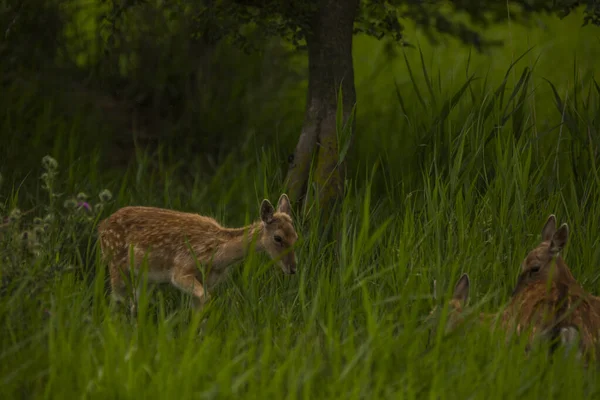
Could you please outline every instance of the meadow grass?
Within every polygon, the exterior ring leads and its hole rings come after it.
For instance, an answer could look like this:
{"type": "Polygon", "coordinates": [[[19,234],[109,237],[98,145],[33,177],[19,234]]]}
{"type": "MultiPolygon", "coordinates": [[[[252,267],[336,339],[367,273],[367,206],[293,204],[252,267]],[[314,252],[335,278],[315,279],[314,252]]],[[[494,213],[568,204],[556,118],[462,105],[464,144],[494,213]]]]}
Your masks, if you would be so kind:
{"type": "MultiPolygon", "coordinates": [[[[248,146],[244,158],[228,157],[213,174],[198,173],[181,177],[179,167],[162,152],[148,153],[141,149],[129,169],[118,173],[98,171],[99,151],[86,158],[77,135],[81,120],[39,121],[40,130],[49,122],[58,133],[51,156],[26,177],[10,175],[5,166],[1,187],[0,270],[3,278],[0,296],[0,383],[2,398],[332,398],[534,398],[591,397],[599,393],[595,367],[586,370],[570,356],[549,358],[543,347],[525,356],[523,342],[506,345],[502,337],[474,324],[447,335],[443,328],[447,309],[430,316],[432,308],[444,306],[460,273],[469,272],[472,284],[470,305],[493,312],[508,300],[522,259],[539,242],[542,225],[550,212],[569,224],[571,236],[564,257],[582,286],[597,295],[599,250],[597,230],[600,213],[597,143],[599,89],[593,78],[593,63],[585,56],[572,57],[566,48],[554,66],[551,59],[537,62],[522,47],[498,50],[489,69],[482,55],[475,65],[463,59],[462,79],[451,49],[423,49],[423,60],[443,60],[454,67],[422,61],[418,51],[398,60],[368,85],[368,66],[357,60],[359,100],[358,131],[341,211],[333,217],[334,228],[343,233],[336,244],[323,240],[323,224],[309,215],[297,214],[299,274],[287,277],[263,255],[254,254],[234,267],[204,314],[192,313],[188,297],[169,287],[142,293],[137,320],[131,321],[123,310],[110,308],[106,269],[99,257],[95,231],[97,223],[119,207],[130,204],[154,205],[211,215],[229,226],[239,226],[258,218],[260,199],[277,199],[285,171],[279,147],[248,146]],[[465,86],[473,70],[479,79],[465,86]],[[543,86],[544,72],[555,72],[543,86]],[[509,65],[524,53],[521,64],[509,65]]],[[[384,47],[371,44],[359,54],[377,54],[384,47]]]]}

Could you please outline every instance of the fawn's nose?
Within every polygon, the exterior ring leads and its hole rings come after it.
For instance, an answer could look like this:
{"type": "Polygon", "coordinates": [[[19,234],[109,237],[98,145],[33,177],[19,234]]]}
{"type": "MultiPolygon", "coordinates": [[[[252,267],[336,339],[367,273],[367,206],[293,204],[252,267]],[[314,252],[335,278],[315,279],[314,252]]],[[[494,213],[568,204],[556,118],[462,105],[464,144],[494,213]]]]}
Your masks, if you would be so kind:
{"type": "Polygon", "coordinates": [[[292,253],[293,254],[288,254],[285,260],[284,264],[288,265],[287,266],[287,268],[283,270],[285,271],[286,269],[288,274],[295,274],[297,270],[297,260],[296,255],[292,253]]]}

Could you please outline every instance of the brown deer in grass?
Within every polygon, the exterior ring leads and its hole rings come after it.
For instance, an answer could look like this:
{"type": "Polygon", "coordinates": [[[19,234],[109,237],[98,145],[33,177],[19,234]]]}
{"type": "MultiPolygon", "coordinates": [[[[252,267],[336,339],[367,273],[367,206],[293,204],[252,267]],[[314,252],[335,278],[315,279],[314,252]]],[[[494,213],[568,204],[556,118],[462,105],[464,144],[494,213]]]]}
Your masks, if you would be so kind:
{"type": "MultiPolygon", "coordinates": [[[[196,214],[152,207],[130,206],[121,208],[100,223],[98,229],[103,260],[108,263],[113,298],[123,301],[126,296],[129,276],[139,276],[141,267],[145,260],[147,265],[147,279],[149,283],[170,283],[180,290],[193,296],[195,306],[200,309],[210,298],[209,292],[224,274],[229,266],[245,257],[254,240],[256,251],[265,252],[288,274],[296,274],[297,261],[293,247],[298,237],[292,222],[290,201],[286,194],[281,194],[276,210],[267,199],[263,200],[260,209],[260,220],[242,228],[225,228],[214,219],[196,214]],[[204,268],[204,273],[199,269],[198,265],[204,268]]],[[[130,302],[131,315],[136,314],[139,285],[131,285],[136,288],[130,302]]]]}
{"type": "MultiPolygon", "coordinates": [[[[479,321],[488,323],[500,317],[500,326],[508,333],[515,331],[518,336],[528,330],[530,343],[537,338],[558,340],[567,347],[578,346],[583,354],[590,359],[596,357],[598,335],[600,328],[600,299],[587,293],[575,279],[560,254],[567,242],[569,233],[567,224],[563,224],[556,230],[556,216],[550,215],[542,231],[542,242],[526,256],[521,266],[521,271],[509,302],[505,309],[493,314],[480,314],[479,321]]],[[[462,320],[463,309],[468,296],[470,284],[468,276],[464,274],[457,282],[450,304],[450,319],[452,327],[462,320]]]]}
{"type": "Polygon", "coordinates": [[[556,217],[550,214],[542,231],[542,242],[528,254],[522,263],[519,277],[510,301],[503,315],[504,326],[508,329],[516,329],[517,335],[521,334],[528,326],[532,326],[531,335],[544,331],[552,331],[554,335],[560,334],[561,340],[572,340],[578,336],[580,350],[588,359],[597,357],[597,344],[600,331],[600,299],[586,292],[573,276],[568,266],[560,254],[568,240],[569,232],[568,226],[565,222],[557,229],[556,217]],[[575,329],[578,335],[572,334],[575,329]]]}
{"type": "MultiPolygon", "coordinates": [[[[535,290],[529,288],[527,298],[522,300],[523,309],[517,311],[529,310],[530,314],[528,318],[520,314],[523,320],[522,329],[531,328],[528,346],[529,349],[533,342],[538,339],[554,341],[558,340],[567,347],[573,347],[579,334],[577,328],[571,325],[567,321],[563,322],[558,316],[565,312],[565,305],[566,293],[563,285],[563,291],[559,293],[535,290]],[[532,300],[531,304],[526,300],[532,300]]],[[[456,283],[453,295],[449,303],[449,320],[447,330],[451,330],[465,320],[464,308],[468,298],[470,287],[470,281],[468,276],[465,272],[456,283]]],[[[505,330],[506,334],[510,334],[510,321],[514,321],[513,315],[517,305],[511,309],[510,306],[495,313],[486,313],[482,312],[477,316],[476,323],[486,326],[492,330],[498,327],[505,330]]],[[[517,329],[517,335],[521,334],[521,329],[517,329]]],[[[510,304],[516,304],[512,298],[510,304]]],[[[555,349],[554,345],[551,350],[555,349]]]]}

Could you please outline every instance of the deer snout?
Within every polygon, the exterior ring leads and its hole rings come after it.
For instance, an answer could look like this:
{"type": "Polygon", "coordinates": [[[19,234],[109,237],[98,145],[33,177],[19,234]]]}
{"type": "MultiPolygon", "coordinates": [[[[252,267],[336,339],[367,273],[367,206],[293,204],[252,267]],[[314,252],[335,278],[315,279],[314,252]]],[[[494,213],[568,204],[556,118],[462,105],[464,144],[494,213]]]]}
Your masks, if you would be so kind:
{"type": "Polygon", "coordinates": [[[297,269],[297,259],[294,253],[291,253],[286,256],[284,260],[284,272],[291,275],[296,273],[297,269]]]}

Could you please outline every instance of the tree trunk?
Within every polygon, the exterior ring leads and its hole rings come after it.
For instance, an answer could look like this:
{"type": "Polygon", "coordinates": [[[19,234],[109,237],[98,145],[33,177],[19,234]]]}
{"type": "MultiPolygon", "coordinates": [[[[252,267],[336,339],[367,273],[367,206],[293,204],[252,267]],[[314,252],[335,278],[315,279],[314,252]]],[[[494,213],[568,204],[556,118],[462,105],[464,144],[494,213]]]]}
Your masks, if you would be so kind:
{"type": "Polygon", "coordinates": [[[317,0],[318,7],[311,19],[311,30],[307,35],[309,70],[308,95],[303,126],[298,143],[290,160],[287,178],[288,193],[295,204],[301,204],[309,189],[307,185],[314,159],[316,163],[313,175],[321,209],[326,212],[343,192],[343,179],[342,168],[339,164],[339,153],[336,126],[337,96],[341,85],[343,96],[344,124],[348,119],[356,101],[352,49],[353,25],[358,6],[358,0],[317,0]]]}

